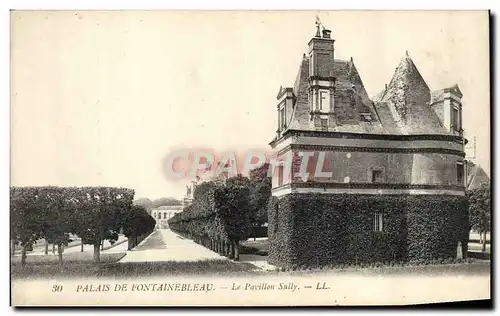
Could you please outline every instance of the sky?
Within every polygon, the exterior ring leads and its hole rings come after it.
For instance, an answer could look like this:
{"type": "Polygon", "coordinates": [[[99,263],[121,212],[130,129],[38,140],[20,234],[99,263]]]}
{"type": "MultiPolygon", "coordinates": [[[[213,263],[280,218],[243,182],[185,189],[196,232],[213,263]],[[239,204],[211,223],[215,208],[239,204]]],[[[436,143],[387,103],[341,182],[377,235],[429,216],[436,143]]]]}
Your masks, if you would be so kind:
{"type": "Polygon", "coordinates": [[[162,169],[163,158],[175,148],[211,148],[217,152],[256,149],[270,150],[268,144],[274,137],[277,125],[276,96],[280,87],[292,86],[308,42],[315,32],[314,22],[317,14],[335,39],[335,58],[346,59],[353,58],[369,96],[374,96],[387,84],[406,50],[432,90],[448,87],[457,83],[463,94],[463,115],[465,135],[471,142],[476,137],[476,161],[490,174],[490,148],[489,43],[487,12],[445,11],[396,12],[358,11],[239,11],[210,12],[126,11],[12,11],[11,16],[11,185],[50,185],[71,186],[104,185],[129,187],[136,190],[136,197],[183,197],[188,179],[173,181],[166,178],[162,169]]]}

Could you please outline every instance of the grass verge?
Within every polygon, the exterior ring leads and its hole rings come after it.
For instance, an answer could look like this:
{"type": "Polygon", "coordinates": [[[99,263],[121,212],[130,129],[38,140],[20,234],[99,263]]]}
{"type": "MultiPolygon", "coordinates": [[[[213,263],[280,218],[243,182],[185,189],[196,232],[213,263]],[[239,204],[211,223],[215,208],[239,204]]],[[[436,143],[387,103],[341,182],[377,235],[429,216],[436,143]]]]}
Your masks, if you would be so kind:
{"type": "Polygon", "coordinates": [[[108,263],[103,262],[97,264],[86,262],[65,262],[62,267],[55,265],[28,264],[23,267],[20,264],[11,266],[11,275],[13,279],[20,278],[45,278],[52,277],[63,278],[86,277],[103,277],[126,278],[158,276],[189,275],[225,275],[235,273],[254,273],[255,266],[247,263],[237,263],[226,260],[206,260],[194,262],[148,262],[126,263],[108,263]]]}
{"type": "MultiPolygon", "coordinates": [[[[80,263],[93,263],[93,252],[74,252],[72,253],[63,254],[63,264],[80,263]]],[[[29,265],[37,266],[42,265],[52,265],[58,263],[58,255],[32,255],[28,256],[27,255],[26,264],[29,265]]],[[[102,263],[113,263],[118,261],[127,254],[124,252],[117,253],[100,253],[100,259],[102,263]]],[[[11,266],[16,266],[21,265],[21,256],[11,257],[11,266]]]]}

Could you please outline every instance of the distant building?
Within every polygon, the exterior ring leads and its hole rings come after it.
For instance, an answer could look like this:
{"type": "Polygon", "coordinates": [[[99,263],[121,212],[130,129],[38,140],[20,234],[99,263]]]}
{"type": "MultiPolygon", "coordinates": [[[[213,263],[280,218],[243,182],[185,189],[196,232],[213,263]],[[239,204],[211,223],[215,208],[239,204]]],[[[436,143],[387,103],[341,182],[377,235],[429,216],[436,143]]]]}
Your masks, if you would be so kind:
{"type": "Polygon", "coordinates": [[[486,173],[481,167],[481,166],[476,164],[471,161],[467,161],[466,165],[467,169],[467,178],[466,189],[469,190],[478,189],[483,182],[490,183],[490,179],[488,175],[486,173]]]}
{"type": "Polygon", "coordinates": [[[191,204],[194,200],[194,192],[196,185],[196,181],[191,181],[191,183],[190,184],[186,186],[186,193],[184,197],[183,198],[183,206],[186,206],[191,204]]]}
{"type": "Polygon", "coordinates": [[[164,229],[168,228],[168,220],[171,218],[176,214],[182,211],[184,206],[180,205],[176,205],[174,206],[162,206],[151,210],[151,216],[156,220],[156,224],[155,228],[164,229]]]}
{"type": "MultiPolygon", "coordinates": [[[[194,196],[196,188],[200,183],[207,182],[211,181],[220,184],[224,184],[229,177],[229,175],[227,171],[216,172],[217,168],[211,171],[207,171],[200,176],[197,176],[195,180],[191,181],[189,185],[186,186],[186,192],[183,199],[183,205],[186,206],[191,204],[194,200],[194,196]]],[[[236,162],[231,162],[234,163],[236,162]]]]}

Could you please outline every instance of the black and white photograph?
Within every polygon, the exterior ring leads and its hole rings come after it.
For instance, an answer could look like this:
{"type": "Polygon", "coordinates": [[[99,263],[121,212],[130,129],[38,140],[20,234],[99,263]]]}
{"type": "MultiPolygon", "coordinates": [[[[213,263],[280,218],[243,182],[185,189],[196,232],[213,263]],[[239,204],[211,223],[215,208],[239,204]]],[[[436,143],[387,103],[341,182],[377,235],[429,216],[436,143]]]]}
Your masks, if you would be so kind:
{"type": "Polygon", "coordinates": [[[490,131],[490,13],[486,11],[362,11],[320,10],[298,11],[52,10],[11,10],[10,15],[10,283],[11,306],[188,306],[399,306],[476,301],[491,304],[491,259],[492,253],[490,131]]]}

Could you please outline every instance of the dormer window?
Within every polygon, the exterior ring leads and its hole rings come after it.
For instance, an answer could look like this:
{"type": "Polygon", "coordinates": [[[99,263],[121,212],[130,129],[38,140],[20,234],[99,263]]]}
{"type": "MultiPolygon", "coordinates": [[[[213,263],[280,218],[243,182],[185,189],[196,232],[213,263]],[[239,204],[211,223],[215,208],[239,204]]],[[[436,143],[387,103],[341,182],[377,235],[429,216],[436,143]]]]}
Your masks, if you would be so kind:
{"type": "Polygon", "coordinates": [[[317,96],[318,96],[317,105],[317,110],[325,112],[329,112],[330,110],[330,92],[327,90],[319,90],[317,96]]]}
{"type": "Polygon", "coordinates": [[[460,115],[459,110],[457,107],[453,106],[451,108],[451,131],[459,132],[461,130],[460,121],[460,115]]]}
{"type": "Polygon", "coordinates": [[[320,91],[319,110],[323,110],[326,109],[327,105],[326,103],[327,95],[327,91],[320,91]]]}

